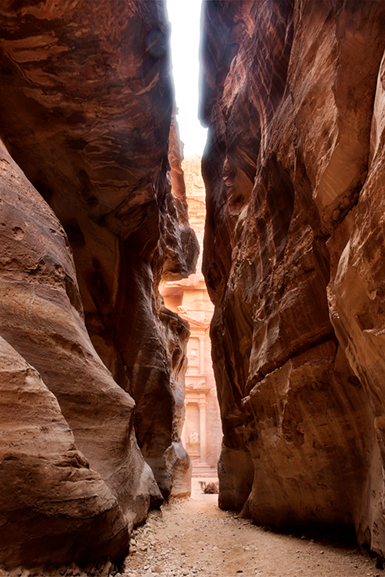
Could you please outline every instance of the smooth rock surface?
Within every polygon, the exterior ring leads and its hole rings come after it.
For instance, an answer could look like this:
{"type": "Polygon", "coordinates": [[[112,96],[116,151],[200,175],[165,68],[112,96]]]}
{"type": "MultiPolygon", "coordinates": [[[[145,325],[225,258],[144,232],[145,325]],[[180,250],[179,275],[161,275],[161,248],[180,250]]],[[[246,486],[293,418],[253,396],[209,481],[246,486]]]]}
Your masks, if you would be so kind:
{"type": "Polygon", "coordinates": [[[157,489],[155,482],[136,445],[132,430],[134,402],[116,383],[97,355],[86,332],[73,262],[63,230],[52,211],[1,146],[0,204],[1,208],[0,293],[1,334],[9,344],[2,340],[1,450],[2,486],[1,516],[3,536],[0,561],[9,565],[33,564],[55,560],[62,562],[74,559],[84,561],[105,555],[120,559],[127,549],[129,532],[136,517],[144,518],[148,509],[150,488],[157,489]]]}
{"type": "Polygon", "coordinates": [[[80,1],[48,0],[42,2],[6,2],[0,9],[0,135],[6,139],[8,148],[31,182],[51,206],[66,231],[73,253],[87,329],[96,350],[118,384],[134,398],[136,403],[134,422],[127,423],[128,431],[135,425],[139,446],[147,462],[161,464],[153,469],[165,497],[171,492],[173,475],[169,470],[166,482],[162,471],[168,452],[179,439],[174,434],[178,418],[172,383],[172,371],[163,322],[160,318],[161,301],[158,297],[157,286],[163,275],[172,278],[185,277],[194,270],[198,248],[196,238],[180,208],[183,204],[183,190],[176,200],[171,193],[169,150],[177,149],[177,131],[172,121],[173,98],[168,45],[169,28],[163,2],[99,0],[90,5],[80,1]]]}
{"type": "Polygon", "coordinates": [[[383,194],[383,69],[385,6],[377,2],[328,2],[256,0],[241,2],[205,2],[204,21],[201,118],[209,127],[209,140],[203,163],[207,200],[204,270],[209,292],[216,307],[212,323],[213,358],[224,431],[224,444],[219,468],[220,482],[219,502],[222,507],[240,509],[256,521],[280,527],[332,527],[355,532],[360,544],[384,555],[385,535],[383,501],[384,429],[382,425],[384,401],[382,338],[384,327],[382,310],[383,194]]]}
{"type": "Polygon", "coordinates": [[[44,384],[36,370],[27,363],[5,340],[0,337],[0,414],[1,447],[0,452],[1,490],[0,501],[1,518],[0,533],[0,559],[5,566],[27,565],[36,560],[47,563],[54,558],[59,562],[74,559],[88,560],[107,555],[114,559],[121,559],[127,547],[127,521],[115,497],[97,472],[91,469],[85,456],[77,449],[72,431],[62,414],[57,400],[44,384]]]}

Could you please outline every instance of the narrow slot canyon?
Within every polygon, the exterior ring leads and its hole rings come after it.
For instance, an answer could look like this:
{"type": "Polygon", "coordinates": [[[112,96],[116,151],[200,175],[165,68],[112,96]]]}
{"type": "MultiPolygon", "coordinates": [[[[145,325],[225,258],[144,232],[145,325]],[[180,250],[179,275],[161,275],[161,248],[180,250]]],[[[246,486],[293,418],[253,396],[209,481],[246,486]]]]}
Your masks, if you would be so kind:
{"type": "Polygon", "coordinates": [[[166,307],[176,313],[189,324],[190,334],[186,349],[187,366],[184,379],[184,400],[185,408],[183,428],[181,434],[182,441],[191,459],[193,478],[200,478],[204,482],[205,478],[210,478],[210,482],[217,483],[217,464],[220,456],[222,436],[220,416],[211,357],[211,345],[209,331],[213,312],[213,308],[201,270],[202,264],[205,212],[205,188],[201,173],[201,156],[195,155],[185,159],[182,163],[190,224],[197,235],[200,251],[195,272],[185,279],[161,283],[160,290],[166,307]]]}
{"type": "Polygon", "coordinates": [[[385,308],[384,192],[385,174],[385,2],[374,0],[134,0],[2,0],[0,12],[0,577],[195,577],[381,577],[385,561],[385,308]]]}

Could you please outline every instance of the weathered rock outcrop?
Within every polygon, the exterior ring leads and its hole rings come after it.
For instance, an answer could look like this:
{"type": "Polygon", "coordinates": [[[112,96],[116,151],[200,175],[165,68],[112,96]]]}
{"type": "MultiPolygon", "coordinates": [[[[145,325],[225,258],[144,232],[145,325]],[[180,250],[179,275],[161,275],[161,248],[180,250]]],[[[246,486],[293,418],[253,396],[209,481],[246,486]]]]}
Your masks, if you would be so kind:
{"type": "Polygon", "coordinates": [[[210,294],[216,306],[212,324],[213,356],[225,437],[220,464],[220,506],[241,509],[257,521],[281,527],[312,526],[343,527],[354,531],[360,543],[384,555],[385,542],[383,470],[384,460],[384,372],[382,348],[385,319],[383,311],[383,189],[384,69],[381,63],[385,47],[385,6],[380,1],[331,2],[258,0],[238,2],[205,2],[201,116],[210,129],[203,169],[207,190],[207,211],[204,270],[210,294]]]}
{"type": "MultiPolygon", "coordinates": [[[[194,270],[198,249],[196,238],[171,192],[169,144],[175,137],[175,129],[170,132],[173,102],[168,49],[168,28],[163,2],[98,0],[90,5],[80,1],[46,0],[35,2],[4,2],[0,8],[0,135],[26,178],[2,146],[1,199],[1,335],[39,375],[58,402],[62,416],[72,431],[75,450],[84,455],[80,465],[107,496],[101,504],[97,499],[87,508],[91,535],[99,530],[100,518],[91,526],[96,509],[109,518],[89,555],[80,542],[76,553],[52,548],[49,560],[82,560],[107,554],[115,558],[124,554],[131,526],[144,520],[151,502],[155,505],[177,487],[189,466],[188,456],[179,442],[180,394],[174,380],[183,368],[188,327],[177,317],[169,323],[156,287],[162,278],[183,278],[194,270]]],[[[26,548],[19,561],[33,563],[45,560],[45,553],[26,548]]],[[[71,524],[71,509],[64,531],[83,530],[80,523],[71,524]]],[[[61,446],[62,458],[67,460],[66,445],[61,446]]],[[[53,507],[51,521],[58,521],[53,507]]]]}

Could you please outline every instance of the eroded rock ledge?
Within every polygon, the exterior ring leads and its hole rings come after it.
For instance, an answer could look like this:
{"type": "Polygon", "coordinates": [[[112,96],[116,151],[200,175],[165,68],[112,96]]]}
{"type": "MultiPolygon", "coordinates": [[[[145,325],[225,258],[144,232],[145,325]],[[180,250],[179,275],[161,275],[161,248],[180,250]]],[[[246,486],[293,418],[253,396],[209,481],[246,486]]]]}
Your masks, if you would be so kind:
{"type": "Polygon", "coordinates": [[[2,393],[0,465],[2,476],[0,538],[0,562],[7,566],[88,561],[107,556],[118,562],[126,552],[131,528],[145,519],[149,508],[169,495],[188,492],[189,459],[180,441],[186,340],[190,331],[184,321],[163,306],[157,287],[161,279],[184,278],[194,270],[199,246],[188,223],[182,191],[172,195],[170,174],[180,160],[174,151],[172,169],[168,157],[169,149],[180,152],[174,123],[170,132],[173,104],[168,47],[168,25],[163,2],[98,0],[89,4],[76,0],[43,0],[35,2],[6,0],[0,7],[0,136],[6,145],[0,148],[0,199],[1,383],[2,393]]]}
{"type": "Polygon", "coordinates": [[[383,501],[384,421],[384,259],[384,93],[385,5],[380,2],[246,0],[204,3],[204,25],[201,117],[209,127],[209,141],[203,161],[208,210],[205,245],[204,270],[215,312],[212,324],[213,356],[224,430],[224,440],[220,465],[220,506],[239,509],[257,521],[281,527],[338,527],[355,532],[360,544],[384,555],[385,533],[383,501]]]}

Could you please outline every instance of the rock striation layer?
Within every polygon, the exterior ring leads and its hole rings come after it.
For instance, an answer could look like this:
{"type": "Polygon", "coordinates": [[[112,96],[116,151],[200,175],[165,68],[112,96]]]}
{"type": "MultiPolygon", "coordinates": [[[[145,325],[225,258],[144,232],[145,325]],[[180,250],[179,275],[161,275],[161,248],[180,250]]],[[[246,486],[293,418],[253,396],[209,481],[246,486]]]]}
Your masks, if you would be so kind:
{"type": "Polygon", "coordinates": [[[385,322],[383,307],[383,170],[384,91],[385,7],[381,2],[318,2],[290,0],[246,0],[239,2],[205,2],[203,22],[201,118],[210,129],[203,164],[207,201],[204,271],[215,311],[212,323],[213,356],[224,434],[220,467],[220,507],[240,509],[257,522],[283,527],[337,527],[354,532],[360,544],[383,555],[385,550],[384,497],[384,373],[382,347],[385,322]]]}
{"type": "MultiPolygon", "coordinates": [[[[173,109],[173,97],[168,48],[169,29],[163,2],[99,0],[88,5],[80,1],[46,0],[35,2],[3,2],[0,11],[0,135],[6,146],[1,145],[0,199],[1,203],[1,335],[8,345],[3,355],[14,358],[16,374],[23,362],[41,384],[43,401],[56,406],[47,417],[68,430],[52,457],[45,447],[35,456],[33,438],[24,450],[35,459],[47,459],[47,472],[53,459],[68,461],[68,451],[76,451],[80,471],[75,475],[69,463],[69,473],[80,480],[74,487],[74,497],[85,501],[80,521],[76,520],[76,500],[63,509],[68,518],[61,526],[59,506],[50,508],[50,517],[42,521],[41,539],[58,523],[57,535],[68,533],[68,548],[56,543],[49,549],[50,561],[83,561],[108,555],[114,560],[124,556],[131,527],[144,521],[149,507],[158,504],[182,483],[190,464],[180,439],[181,398],[176,382],[183,370],[188,327],[178,316],[165,310],[157,288],[161,279],[184,278],[195,269],[199,246],[183,209],[183,189],[177,198],[172,194],[168,153],[178,148],[173,109]],[[75,551],[70,543],[76,532],[85,531],[85,517],[89,525],[90,552],[80,538],[75,551]],[[87,491],[83,486],[82,475],[90,476],[87,491]]],[[[0,562],[34,564],[47,560],[47,549],[29,547],[27,534],[25,547],[16,538],[13,553],[0,553],[0,562]]],[[[60,476],[47,479],[47,501],[56,481],[61,502],[60,476]]],[[[32,511],[31,522],[40,522],[40,508],[32,511]]],[[[25,496],[21,494],[14,510],[22,510],[25,496]]],[[[21,376],[15,386],[24,387],[21,376]]]]}

